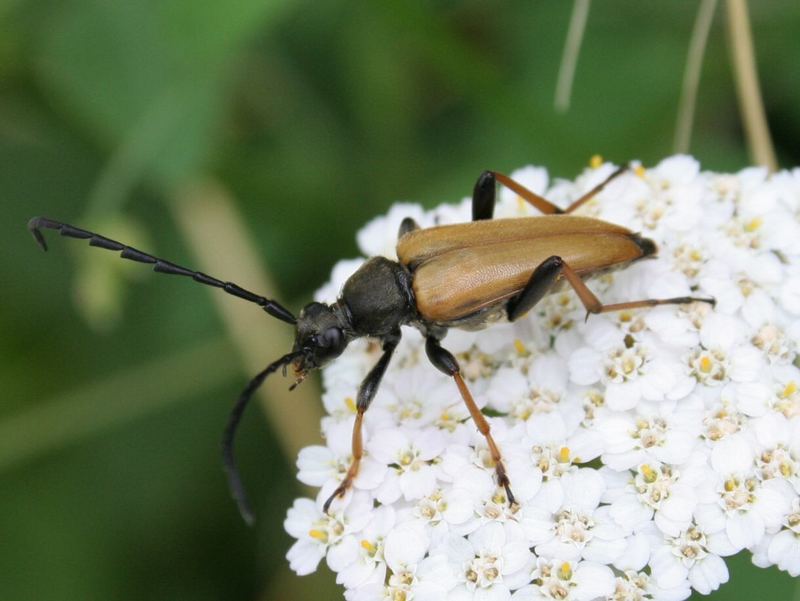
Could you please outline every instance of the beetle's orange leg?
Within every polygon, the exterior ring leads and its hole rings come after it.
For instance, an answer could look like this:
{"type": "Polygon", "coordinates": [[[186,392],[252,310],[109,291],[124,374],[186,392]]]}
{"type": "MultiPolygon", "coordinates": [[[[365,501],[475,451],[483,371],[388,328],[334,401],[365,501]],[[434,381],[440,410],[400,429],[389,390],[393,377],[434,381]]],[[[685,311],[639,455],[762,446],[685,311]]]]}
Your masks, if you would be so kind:
{"type": "Polygon", "coordinates": [[[688,297],[677,297],[666,299],[648,299],[603,305],[580,277],[561,257],[551,256],[540,264],[534,271],[526,286],[520,294],[508,301],[507,312],[510,321],[514,321],[531,309],[551,288],[560,275],[564,277],[576,292],[587,311],[587,319],[589,314],[593,314],[668,304],[684,304],[697,301],[715,304],[715,299],[688,297]]]}
{"type": "Polygon", "coordinates": [[[335,497],[343,497],[352,485],[358,474],[360,463],[363,456],[363,446],[362,427],[364,414],[369,406],[377,391],[383,376],[401,337],[399,330],[390,334],[383,339],[383,354],[367,375],[360,385],[357,398],[355,419],[352,437],[352,457],[350,465],[344,479],[326,501],[323,506],[323,510],[326,514],[335,497]]]}
{"type": "Polygon", "coordinates": [[[619,168],[615,171],[599,184],[594,187],[582,196],[570,204],[567,208],[562,211],[566,214],[572,213],[600,192],[613,180],[627,171],[628,167],[624,166],[619,168]]]}
{"type": "Polygon", "coordinates": [[[490,425],[480,410],[465,383],[460,373],[460,367],[454,356],[440,345],[439,341],[434,336],[429,336],[426,340],[426,353],[435,367],[447,375],[453,378],[473,420],[479,431],[485,438],[496,472],[498,484],[505,489],[509,505],[516,502],[510,487],[510,481],[505,468],[500,451],[491,434],[490,425]]]}
{"type": "Polygon", "coordinates": [[[495,202],[495,183],[498,182],[514,192],[544,214],[567,214],[575,211],[601,191],[613,180],[627,170],[626,166],[618,169],[602,182],[569,205],[566,209],[562,209],[547,199],[533,192],[521,184],[501,173],[492,171],[486,171],[482,173],[475,185],[472,204],[473,220],[492,219],[495,202]]]}
{"type": "Polygon", "coordinates": [[[537,209],[544,214],[561,214],[566,212],[547,199],[533,192],[527,188],[504,174],[497,172],[488,172],[493,175],[494,179],[501,184],[514,192],[537,209]]]}

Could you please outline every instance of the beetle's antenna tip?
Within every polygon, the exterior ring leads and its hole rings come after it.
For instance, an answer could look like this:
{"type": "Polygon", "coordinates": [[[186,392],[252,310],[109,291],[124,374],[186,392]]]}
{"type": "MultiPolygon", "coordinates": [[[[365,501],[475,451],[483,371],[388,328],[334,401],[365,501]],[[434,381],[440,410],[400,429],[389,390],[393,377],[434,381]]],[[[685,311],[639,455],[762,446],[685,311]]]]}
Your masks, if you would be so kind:
{"type": "Polygon", "coordinates": [[[243,507],[239,507],[241,517],[248,527],[253,527],[255,524],[255,518],[248,508],[243,507]]]}
{"type": "Polygon", "coordinates": [[[48,249],[46,242],[43,235],[39,229],[42,222],[43,218],[39,217],[33,217],[28,221],[27,226],[28,230],[30,231],[38,245],[43,251],[47,251],[48,249]]]}

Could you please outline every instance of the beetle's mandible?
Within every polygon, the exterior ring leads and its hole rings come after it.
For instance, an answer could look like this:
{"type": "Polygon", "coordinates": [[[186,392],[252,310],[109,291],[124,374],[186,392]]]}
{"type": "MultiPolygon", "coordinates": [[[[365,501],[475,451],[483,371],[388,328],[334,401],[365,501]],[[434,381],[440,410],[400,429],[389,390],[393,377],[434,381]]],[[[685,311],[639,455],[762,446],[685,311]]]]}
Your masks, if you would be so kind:
{"type": "Polygon", "coordinates": [[[337,301],[330,305],[314,302],[305,306],[296,317],[278,302],[253,293],[237,285],[158,258],[95,233],[43,217],[32,218],[27,225],[41,248],[48,250],[40,228],[58,230],[62,236],[88,240],[90,245],[120,252],[120,257],[152,265],[156,272],[185,276],[256,304],[272,316],[296,327],[295,347],[255,376],[243,391],[232,409],[223,437],[223,459],[231,491],[246,522],[254,521],[233,456],[233,439],[244,409],[255,391],[271,373],[292,365],[298,384],[310,371],[321,368],[339,356],[352,340],[365,336],[380,339],[383,353],[359,386],[352,443],[352,461],[343,480],[324,505],[326,512],[335,498],[343,496],[352,485],[363,456],[362,421],[401,338],[401,325],[415,326],[426,338],[426,354],[435,367],[453,379],[480,433],[484,436],[495,465],[497,483],[505,488],[510,504],[515,502],[500,448],[493,439],[488,421],[479,409],[461,375],[457,359],[440,344],[449,328],[481,329],[499,317],[514,321],[526,313],[545,295],[565,283],[575,290],[588,314],[659,305],[700,301],[714,304],[713,299],[687,297],[637,300],[604,306],[582,280],[656,254],[656,243],[623,227],[592,218],[569,215],[627,169],[621,168],[563,210],[503,174],[487,170],[478,179],[472,195],[472,222],[422,229],[411,219],[404,220],[400,227],[396,262],[379,256],[368,260],[347,280],[337,301]],[[506,186],[541,212],[542,216],[493,220],[497,183],[506,186]]]}

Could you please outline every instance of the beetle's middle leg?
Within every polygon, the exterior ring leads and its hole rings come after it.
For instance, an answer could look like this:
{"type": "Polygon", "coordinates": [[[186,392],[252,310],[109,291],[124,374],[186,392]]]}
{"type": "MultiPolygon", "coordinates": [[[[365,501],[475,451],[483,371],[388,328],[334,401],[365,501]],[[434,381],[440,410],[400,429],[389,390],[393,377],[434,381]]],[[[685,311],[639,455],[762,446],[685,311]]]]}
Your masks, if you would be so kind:
{"type": "Polygon", "coordinates": [[[496,200],[496,184],[499,183],[511,190],[544,214],[567,214],[573,212],[601,191],[613,180],[626,171],[628,167],[624,166],[615,171],[603,181],[576,200],[571,203],[566,209],[562,209],[547,199],[535,193],[516,181],[501,173],[492,171],[484,171],[479,177],[473,190],[472,203],[472,221],[492,219],[496,200]]]}
{"type": "Polygon", "coordinates": [[[356,415],[352,437],[352,457],[350,465],[344,479],[323,505],[323,510],[326,514],[335,497],[343,497],[347,491],[352,485],[357,475],[363,454],[363,447],[362,426],[364,414],[369,406],[377,391],[384,374],[395,350],[401,339],[401,331],[397,330],[383,338],[383,354],[364,379],[359,387],[356,406],[356,415]]]}
{"type": "Polygon", "coordinates": [[[509,321],[514,321],[523,315],[542,299],[544,295],[548,293],[559,276],[563,275],[576,292],[587,312],[587,316],[593,314],[668,304],[684,304],[697,301],[715,304],[715,299],[688,297],[677,297],[665,299],[647,299],[610,304],[602,304],[581,278],[561,257],[551,256],[540,264],[534,271],[524,289],[516,296],[509,300],[506,307],[509,321]]]}
{"type": "Polygon", "coordinates": [[[505,489],[510,505],[516,502],[510,487],[510,481],[505,468],[500,451],[491,434],[490,425],[480,410],[461,376],[459,364],[453,355],[441,346],[439,340],[431,335],[426,338],[426,354],[435,367],[447,375],[453,378],[476,426],[486,440],[495,468],[498,484],[505,489]]]}

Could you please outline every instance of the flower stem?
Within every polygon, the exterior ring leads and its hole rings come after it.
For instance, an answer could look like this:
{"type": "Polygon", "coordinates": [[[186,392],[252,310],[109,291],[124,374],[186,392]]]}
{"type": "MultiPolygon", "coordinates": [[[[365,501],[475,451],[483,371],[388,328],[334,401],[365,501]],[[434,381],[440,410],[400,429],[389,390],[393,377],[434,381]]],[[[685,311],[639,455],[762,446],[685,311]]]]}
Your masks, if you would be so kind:
{"type": "MultiPolygon", "coordinates": [[[[211,274],[218,274],[269,297],[276,297],[274,285],[256,251],[250,235],[228,192],[216,181],[195,182],[178,190],[170,206],[181,234],[196,256],[200,269],[211,274]]],[[[300,448],[319,442],[319,424],[322,414],[319,400],[320,394],[314,379],[310,379],[290,393],[287,379],[273,376],[260,390],[262,405],[285,456],[293,465],[300,448]]],[[[293,343],[293,333],[290,327],[235,299],[211,290],[212,298],[248,372],[253,374],[262,370],[267,363],[290,350],[293,343]]]]}
{"type": "Polygon", "coordinates": [[[727,23],[733,64],[742,119],[750,150],[751,158],[756,164],[765,166],[771,171],[777,170],[777,162],[773,145],[769,131],[755,63],[755,55],[746,0],[727,0],[727,23]]]}
{"type": "Polygon", "coordinates": [[[565,112],[569,109],[572,88],[577,61],[582,43],[589,11],[590,0],[575,0],[559,71],[554,105],[557,111],[565,112]]]}
{"type": "Polygon", "coordinates": [[[684,73],[679,111],[676,126],[674,145],[674,152],[679,153],[687,153],[689,149],[694,119],[694,115],[703,59],[705,52],[706,44],[716,8],[717,0],[702,0],[699,7],[690,43],[686,66],[684,73]]]}

